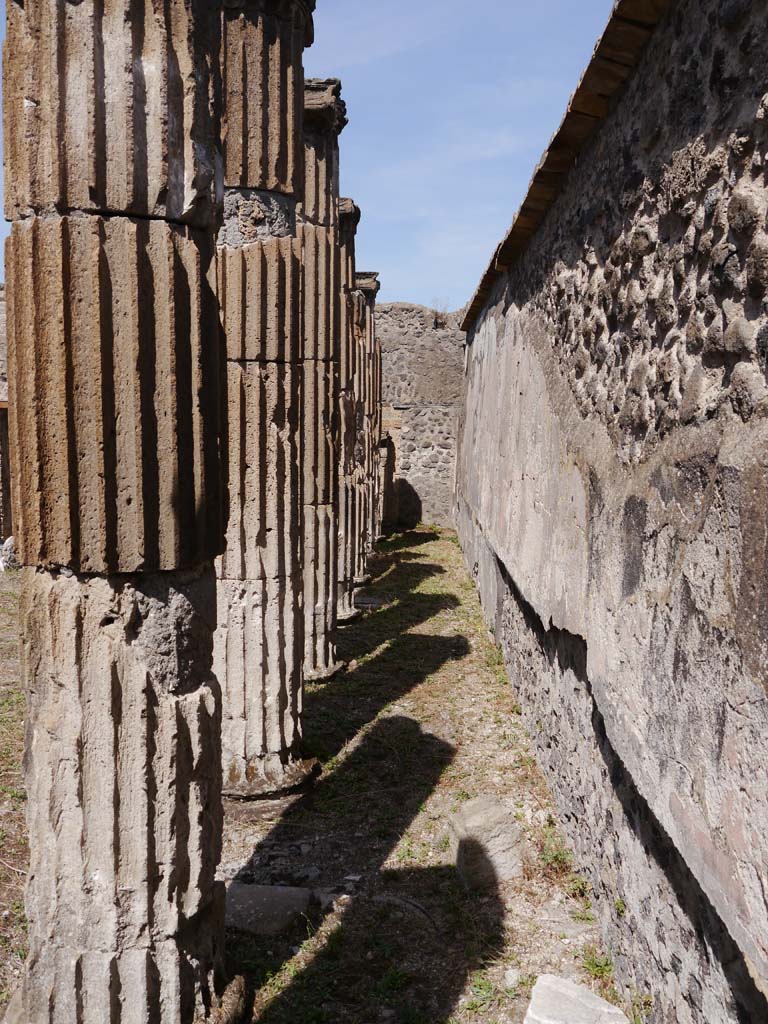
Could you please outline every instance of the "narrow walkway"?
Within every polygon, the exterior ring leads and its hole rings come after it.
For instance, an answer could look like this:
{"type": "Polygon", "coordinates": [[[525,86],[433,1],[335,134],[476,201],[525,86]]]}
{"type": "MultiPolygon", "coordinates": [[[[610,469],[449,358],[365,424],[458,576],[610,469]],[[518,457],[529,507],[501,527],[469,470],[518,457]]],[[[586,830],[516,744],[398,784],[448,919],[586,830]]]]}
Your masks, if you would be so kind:
{"type": "Polygon", "coordinates": [[[21,770],[23,739],[24,700],[20,683],[18,629],[18,606],[20,573],[0,573],[0,1020],[12,993],[19,983],[26,947],[26,934],[23,900],[28,855],[25,820],[25,795],[22,787],[21,770]]]}
{"type": "Polygon", "coordinates": [[[548,792],[534,761],[498,651],[486,631],[476,595],[454,535],[423,530],[384,542],[373,565],[374,581],[362,597],[366,616],[341,630],[340,652],[350,670],[327,684],[310,687],[306,702],[307,743],[323,764],[323,775],[307,793],[277,801],[227,805],[223,875],[253,884],[311,887],[318,902],[288,935],[257,940],[230,933],[230,970],[246,974],[254,995],[254,1020],[262,1024],[459,1024],[517,1024],[523,1020],[531,987],[538,973],[558,973],[589,984],[613,998],[610,961],[600,953],[587,885],[573,873],[571,859],[552,817],[548,792]],[[464,891],[451,860],[446,822],[464,803],[478,796],[494,796],[513,810],[531,839],[523,879],[482,896],[464,891]]]}

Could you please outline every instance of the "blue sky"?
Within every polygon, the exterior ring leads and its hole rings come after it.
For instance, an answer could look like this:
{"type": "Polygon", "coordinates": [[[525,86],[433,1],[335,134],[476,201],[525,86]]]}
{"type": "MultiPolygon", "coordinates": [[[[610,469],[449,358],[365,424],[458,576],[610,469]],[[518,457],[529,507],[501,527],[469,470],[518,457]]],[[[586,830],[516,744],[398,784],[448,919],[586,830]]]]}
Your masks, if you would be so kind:
{"type": "MultiPolygon", "coordinates": [[[[351,122],[342,136],[342,193],[353,197],[364,211],[358,238],[358,267],[381,272],[381,301],[401,300],[456,309],[469,299],[494,248],[508,227],[536,164],[565,109],[566,104],[608,18],[613,0],[386,0],[386,4],[355,0],[317,0],[315,45],[306,53],[307,75],[341,77],[351,122]]],[[[3,33],[6,1],[1,0],[3,33]]]]}

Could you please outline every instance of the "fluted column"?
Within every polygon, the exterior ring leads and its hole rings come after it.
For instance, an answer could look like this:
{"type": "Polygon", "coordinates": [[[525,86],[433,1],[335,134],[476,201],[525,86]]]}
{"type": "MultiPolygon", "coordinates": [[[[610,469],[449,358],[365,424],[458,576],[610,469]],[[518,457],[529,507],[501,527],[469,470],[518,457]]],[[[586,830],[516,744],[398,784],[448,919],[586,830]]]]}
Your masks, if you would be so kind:
{"type": "Polygon", "coordinates": [[[222,22],[222,65],[224,81],[224,132],[225,215],[218,246],[219,289],[226,346],[228,413],[228,486],[229,508],[225,555],[217,562],[219,619],[215,640],[215,670],[223,691],[223,762],[225,794],[249,798],[299,783],[309,769],[300,754],[304,643],[300,450],[302,422],[301,396],[304,350],[301,313],[302,245],[298,236],[296,210],[304,179],[303,112],[304,98],[303,49],[312,39],[314,0],[227,0],[222,22]]]}
{"type": "Polygon", "coordinates": [[[144,2],[9,3],[4,58],[5,212],[12,225],[6,250],[11,448],[17,554],[24,566],[21,602],[22,670],[27,699],[25,770],[31,859],[26,901],[30,937],[18,1015],[26,1024],[187,1023],[210,1003],[210,979],[220,953],[224,907],[214,878],[221,846],[220,693],[211,669],[215,605],[214,557],[222,550],[220,467],[219,334],[213,262],[219,194],[218,16],[190,0],[172,0],[149,15],[144,2]]]}
{"type": "MultiPolygon", "coordinates": [[[[373,552],[380,530],[379,498],[381,453],[380,446],[382,427],[382,407],[381,354],[375,326],[375,305],[380,286],[377,273],[359,272],[356,276],[356,285],[364,300],[364,324],[361,331],[362,366],[361,370],[362,384],[361,400],[363,407],[362,440],[363,462],[362,471],[365,508],[364,528],[365,532],[364,556],[369,556],[373,552]]],[[[367,576],[367,565],[362,565],[363,576],[367,576]]]]}
{"type": "Polygon", "coordinates": [[[340,202],[339,228],[341,257],[340,264],[340,286],[341,302],[339,378],[339,532],[337,620],[343,622],[353,620],[358,614],[354,605],[354,591],[359,549],[358,492],[356,481],[358,422],[359,403],[356,398],[356,380],[358,369],[358,333],[355,326],[362,296],[355,291],[355,237],[360,218],[360,210],[351,199],[343,198],[340,202]]]}
{"type": "Polygon", "coordinates": [[[306,679],[327,679],[339,670],[335,643],[339,536],[339,411],[339,373],[341,353],[341,312],[339,218],[339,135],[346,124],[346,108],[340,98],[341,84],[337,79],[307,81],[305,96],[305,197],[299,209],[299,230],[303,248],[303,332],[305,351],[302,398],[303,425],[302,442],[305,630],[304,669],[306,679]]]}

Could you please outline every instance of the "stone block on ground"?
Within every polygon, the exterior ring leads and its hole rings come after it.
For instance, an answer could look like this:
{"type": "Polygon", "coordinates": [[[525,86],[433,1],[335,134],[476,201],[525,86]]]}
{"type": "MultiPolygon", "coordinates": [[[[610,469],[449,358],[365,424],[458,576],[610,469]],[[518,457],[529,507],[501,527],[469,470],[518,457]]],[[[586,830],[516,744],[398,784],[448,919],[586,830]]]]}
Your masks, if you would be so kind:
{"type": "Polygon", "coordinates": [[[302,916],[308,913],[312,900],[312,893],[310,889],[282,886],[266,886],[240,883],[235,881],[231,883],[227,891],[226,906],[226,927],[262,937],[275,936],[286,931],[302,916]]]}
{"type": "Polygon", "coordinates": [[[628,1019],[621,1010],[602,999],[585,987],[568,980],[551,975],[542,975],[537,980],[524,1024],[629,1024],[628,1019]]]}
{"type": "Polygon", "coordinates": [[[496,799],[485,796],[469,801],[455,814],[450,817],[448,823],[451,841],[451,852],[459,874],[466,887],[470,889],[489,889],[499,882],[511,881],[522,876],[525,847],[524,834],[512,811],[496,799]]]}

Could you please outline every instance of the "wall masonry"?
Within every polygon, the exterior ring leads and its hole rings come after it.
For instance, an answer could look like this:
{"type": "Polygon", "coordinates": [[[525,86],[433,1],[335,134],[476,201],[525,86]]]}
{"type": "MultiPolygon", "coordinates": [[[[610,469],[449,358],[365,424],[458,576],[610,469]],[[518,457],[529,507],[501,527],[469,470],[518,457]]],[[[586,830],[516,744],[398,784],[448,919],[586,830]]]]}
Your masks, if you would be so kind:
{"type": "Polygon", "coordinates": [[[376,326],[382,352],[384,457],[392,461],[384,485],[382,516],[385,530],[414,526],[420,522],[443,526],[453,525],[456,430],[460,405],[463,399],[464,350],[465,336],[460,327],[460,314],[445,314],[423,307],[400,303],[378,305],[376,313],[376,326]]]}
{"type": "Polygon", "coordinates": [[[304,637],[302,555],[302,384],[304,349],[302,318],[302,241],[297,230],[296,207],[303,188],[303,48],[312,41],[314,3],[299,0],[283,3],[252,1],[224,6],[222,38],[225,220],[219,239],[219,295],[226,350],[228,400],[227,465],[229,508],[225,555],[217,562],[219,615],[213,664],[223,692],[223,790],[229,795],[247,797],[295,785],[310,770],[300,754],[304,637]]]}
{"type": "Polygon", "coordinates": [[[303,334],[305,350],[302,399],[303,427],[302,439],[305,633],[304,662],[305,679],[328,679],[340,669],[335,646],[339,545],[339,399],[341,344],[341,254],[339,234],[339,136],[347,122],[339,80],[308,80],[305,95],[305,190],[299,213],[299,231],[303,247],[303,334]]]}
{"type": "Polygon", "coordinates": [[[26,901],[30,937],[19,1012],[23,1021],[83,1021],[188,1022],[211,1003],[213,974],[221,955],[223,900],[215,875],[221,842],[220,697],[211,666],[215,595],[212,560],[222,549],[219,470],[219,358],[213,236],[220,192],[217,107],[218,16],[215,10],[175,0],[135,32],[145,6],[128,0],[105,11],[90,0],[65,7],[32,1],[8,6],[4,57],[5,209],[12,223],[6,250],[9,402],[15,531],[23,569],[21,602],[22,672],[27,698],[25,775],[31,856],[26,901]]]}
{"type": "Polygon", "coordinates": [[[768,103],[763,11],[749,4],[682,0],[658,5],[620,2],[509,234],[499,248],[467,313],[468,353],[456,472],[460,537],[569,832],[597,894],[601,918],[623,985],[655,995],[651,1020],[707,1024],[768,1019],[767,771],[761,752],[768,730],[765,676],[766,451],[766,250],[768,103]]]}

